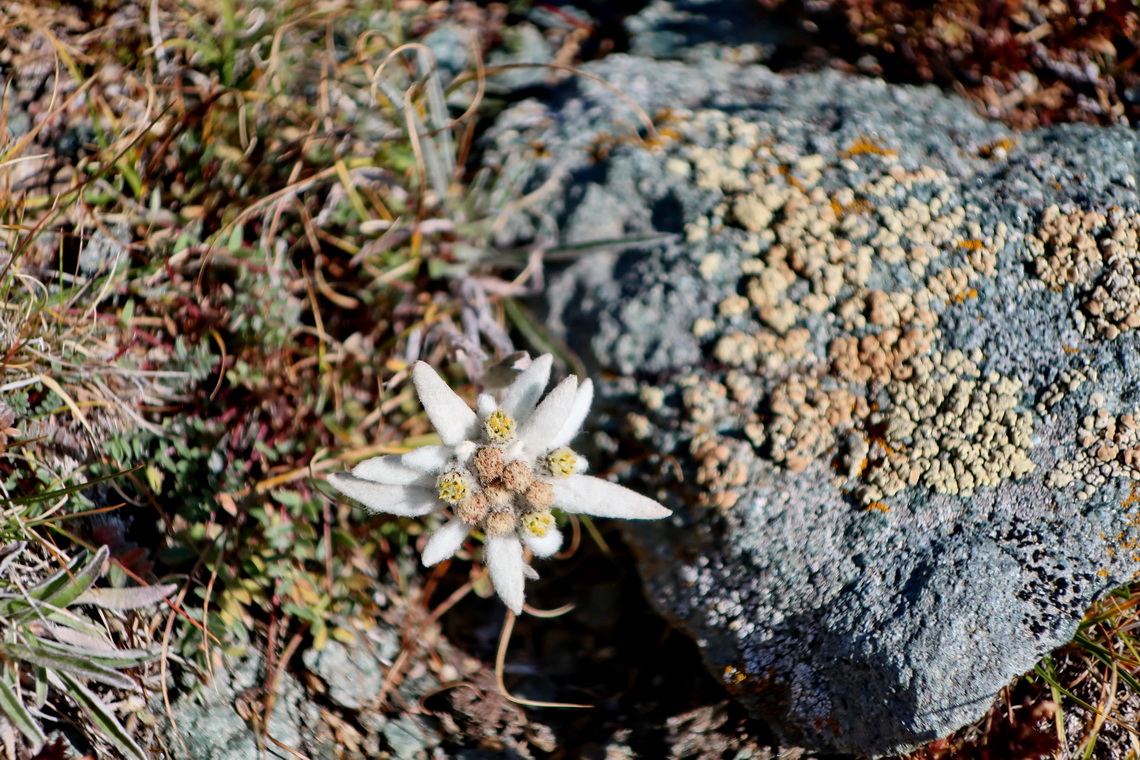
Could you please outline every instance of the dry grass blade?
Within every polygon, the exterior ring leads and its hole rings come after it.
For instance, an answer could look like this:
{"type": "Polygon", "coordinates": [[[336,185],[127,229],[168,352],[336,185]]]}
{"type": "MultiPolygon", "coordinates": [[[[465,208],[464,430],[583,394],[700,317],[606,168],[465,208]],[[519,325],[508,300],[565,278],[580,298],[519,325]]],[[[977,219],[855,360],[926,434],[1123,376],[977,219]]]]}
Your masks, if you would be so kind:
{"type": "Polygon", "coordinates": [[[516,618],[515,612],[507,610],[500,635],[495,664],[495,678],[497,687],[500,694],[509,701],[521,705],[535,707],[568,708],[594,709],[594,705],[537,701],[514,696],[507,689],[503,680],[506,654],[516,618]]]}

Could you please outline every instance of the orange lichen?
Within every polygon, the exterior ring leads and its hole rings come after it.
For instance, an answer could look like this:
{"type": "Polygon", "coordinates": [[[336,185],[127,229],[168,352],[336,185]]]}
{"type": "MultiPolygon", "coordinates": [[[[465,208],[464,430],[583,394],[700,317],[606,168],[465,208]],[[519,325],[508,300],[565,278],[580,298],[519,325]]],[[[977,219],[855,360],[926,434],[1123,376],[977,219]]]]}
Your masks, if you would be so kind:
{"type": "Polygon", "coordinates": [[[1008,154],[1016,145],[1016,140],[1008,137],[1003,137],[979,147],[978,155],[983,158],[988,158],[1003,157],[1003,154],[1008,154]]]}
{"type": "Polygon", "coordinates": [[[898,156],[897,152],[880,145],[867,136],[859,136],[847,149],[843,151],[842,155],[847,158],[867,154],[885,156],[898,156]]]}
{"type": "Polygon", "coordinates": [[[978,294],[977,289],[971,288],[963,292],[952,295],[946,302],[947,306],[953,304],[951,303],[962,304],[967,300],[977,299],[978,294]]]}
{"type": "Polygon", "coordinates": [[[886,513],[890,513],[890,507],[886,504],[880,501],[873,501],[866,507],[867,511],[877,510],[886,513]]]}

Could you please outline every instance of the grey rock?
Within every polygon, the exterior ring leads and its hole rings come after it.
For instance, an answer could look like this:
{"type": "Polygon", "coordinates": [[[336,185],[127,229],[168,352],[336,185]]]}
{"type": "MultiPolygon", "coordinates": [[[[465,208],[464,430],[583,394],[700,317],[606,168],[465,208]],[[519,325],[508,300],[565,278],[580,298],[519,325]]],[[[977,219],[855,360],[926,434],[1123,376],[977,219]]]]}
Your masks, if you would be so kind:
{"type": "Polygon", "coordinates": [[[382,730],[391,750],[393,757],[408,760],[415,758],[427,758],[429,749],[437,741],[424,732],[422,725],[410,716],[403,715],[386,723],[382,730]]]}
{"type": "Polygon", "coordinates": [[[383,674],[375,655],[358,640],[349,646],[331,639],[322,650],[309,649],[305,651],[302,657],[304,664],[318,675],[328,685],[328,698],[340,706],[355,710],[361,709],[370,703],[379,691],[383,682],[383,674]]]}
{"type": "MultiPolygon", "coordinates": [[[[260,709],[255,690],[262,678],[260,658],[252,656],[230,663],[229,667],[216,669],[213,682],[186,690],[174,703],[173,712],[181,742],[174,738],[173,728],[168,734],[172,756],[200,760],[244,760],[258,756],[258,737],[238,712],[238,702],[246,702],[254,709],[260,709]]],[[[300,706],[304,698],[303,688],[289,673],[283,673],[279,679],[276,700],[268,725],[268,734],[285,746],[302,749],[301,713],[300,706]]]]}
{"type": "MultiPolygon", "coordinates": [[[[495,50],[488,57],[488,67],[522,64],[547,64],[553,62],[554,52],[551,45],[536,26],[526,21],[503,29],[503,47],[495,50]]],[[[488,77],[487,88],[488,93],[501,95],[530,88],[544,86],[551,70],[537,66],[507,68],[488,77]]]]}
{"type": "Polygon", "coordinates": [[[594,374],[609,430],[625,430],[624,450],[608,458],[642,463],[622,475],[676,510],[671,520],[629,527],[652,602],[698,642],[710,669],[753,714],[769,721],[783,740],[818,750],[886,755],[939,738],[983,714],[1003,686],[1071,637],[1089,604],[1133,577],[1140,468],[1124,465],[1136,437],[1125,414],[1140,411],[1140,331],[1124,324],[1140,289],[1135,240],[1140,139],[1131,129],[1070,126],[1017,135],[975,116],[969,104],[929,88],[897,87],[831,72],[789,77],[715,61],[684,64],[615,56],[586,67],[657,118],[658,135],[642,145],[632,136],[640,123],[625,98],[587,80],[576,81],[544,103],[527,102],[503,114],[490,136],[503,162],[526,161],[547,222],[517,215],[503,225],[505,243],[538,236],[551,219],[570,242],[659,231],[677,233],[671,244],[586,257],[553,277],[547,290],[550,329],[580,353],[594,374]],[[1093,252],[1082,270],[1078,250],[1093,252]]]}
{"type": "Polygon", "coordinates": [[[792,31],[766,19],[762,5],[746,0],[651,0],[642,10],[626,19],[624,24],[630,35],[629,53],[637,56],[682,60],[691,62],[711,58],[741,63],[762,63],[772,55],[782,40],[786,41],[792,31]]]}
{"type": "Polygon", "coordinates": [[[456,76],[467,69],[470,64],[471,37],[454,25],[443,25],[433,30],[423,37],[421,43],[428,47],[431,51],[444,87],[448,86],[456,76]]]}

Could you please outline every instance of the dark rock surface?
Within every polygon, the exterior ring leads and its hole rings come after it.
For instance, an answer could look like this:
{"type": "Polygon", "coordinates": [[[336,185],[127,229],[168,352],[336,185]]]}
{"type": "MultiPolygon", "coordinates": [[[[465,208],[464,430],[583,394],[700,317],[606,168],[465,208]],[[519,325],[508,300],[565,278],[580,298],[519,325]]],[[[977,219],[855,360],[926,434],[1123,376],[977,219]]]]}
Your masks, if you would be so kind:
{"type": "Polygon", "coordinates": [[[614,458],[639,463],[624,475],[677,510],[673,519],[629,529],[657,608],[699,641],[709,666],[733,694],[790,741],[821,750],[881,755],[941,737],[982,714],[1000,688],[1071,637],[1089,603],[1135,576],[1140,451],[1140,262],[1137,252],[1139,143],[1135,131],[1072,126],[1019,135],[976,117],[965,102],[936,92],[828,73],[787,77],[721,62],[669,63],[615,56],[586,67],[651,114],[657,131],[638,140],[639,120],[625,97],[583,78],[544,103],[527,102],[502,115],[492,134],[498,155],[531,162],[532,213],[504,226],[504,242],[539,237],[556,225],[563,243],[672,231],[677,239],[656,249],[590,255],[555,277],[548,290],[549,325],[585,358],[599,384],[601,404],[629,447],[614,458]]]}

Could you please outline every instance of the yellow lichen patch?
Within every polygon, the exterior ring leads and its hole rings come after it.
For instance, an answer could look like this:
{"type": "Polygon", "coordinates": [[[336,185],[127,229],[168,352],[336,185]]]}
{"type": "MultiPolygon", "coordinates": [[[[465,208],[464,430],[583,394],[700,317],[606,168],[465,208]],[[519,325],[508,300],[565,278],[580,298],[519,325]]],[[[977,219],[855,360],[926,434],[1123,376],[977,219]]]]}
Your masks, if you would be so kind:
{"type": "Polygon", "coordinates": [[[952,303],[961,304],[965,303],[965,301],[975,299],[978,297],[977,289],[971,288],[967,290],[953,295],[947,301],[947,306],[952,303]]]}
{"type": "Polygon", "coordinates": [[[880,501],[874,501],[866,506],[867,511],[880,511],[886,513],[890,513],[890,507],[884,503],[880,501]]]}
{"type": "Polygon", "coordinates": [[[844,337],[835,339],[827,349],[832,370],[837,376],[846,380],[864,383],[871,381],[885,382],[893,378],[906,379],[914,372],[909,362],[911,358],[928,353],[931,346],[931,335],[922,329],[914,328],[904,331],[897,328],[891,328],[862,338],[844,337]]]}
{"type": "Polygon", "coordinates": [[[746,680],[747,678],[746,674],[733,666],[726,666],[724,672],[723,677],[725,684],[738,684],[746,680]]]}
{"type": "Polygon", "coordinates": [[[857,414],[869,411],[852,392],[844,388],[824,390],[815,378],[803,378],[794,376],[779,385],[771,395],[769,402],[771,416],[766,433],[768,453],[771,458],[794,472],[802,472],[822,453],[835,445],[837,436],[852,428],[857,414]]]}
{"type": "Polygon", "coordinates": [[[734,507],[740,497],[740,490],[748,481],[748,468],[740,450],[741,442],[723,439],[713,433],[695,436],[690,443],[690,452],[697,463],[696,483],[702,490],[698,500],[701,505],[724,509],[734,507]]]}
{"type": "Polygon", "coordinates": [[[923,485],[938,493],[969,496],[978,488],[996,486],[1002,479],[1022,477],[1037,467],[1028,457],[1033,431],[1032,415],[1018,410],[1021,381],[992,374],[982,377],[978,364],[983,357],[976,351],[968,357],[957,350],[912,360],[913,376],[907,381],[892,381],[887,387],[891,402],[887,408],[870,416],[869,425],[884,430],[883,441],[895,450],[873,463],[856,493],[865,506],[898,493],[908,485],[923,485]]]}

